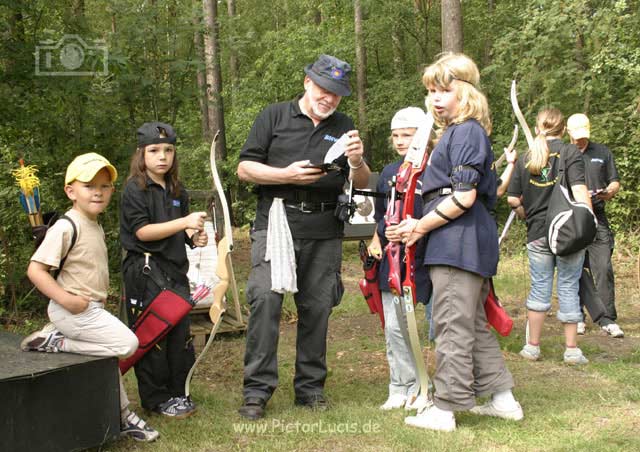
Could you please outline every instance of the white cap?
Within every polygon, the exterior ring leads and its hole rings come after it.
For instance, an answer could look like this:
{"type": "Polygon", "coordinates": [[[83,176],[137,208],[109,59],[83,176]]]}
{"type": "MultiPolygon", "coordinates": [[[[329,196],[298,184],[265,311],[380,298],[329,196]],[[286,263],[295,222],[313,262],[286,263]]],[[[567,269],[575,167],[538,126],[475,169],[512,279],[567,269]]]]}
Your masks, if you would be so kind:
{"type": "Polygon", "coordinates": [[[579,113],[570,116],[567,121],[567,129],[571,137],[575,140],[585,138],[590,139],[590,122],[587,116],[583,114],[579,113]]]}
{"type": "Polygon", "coordinates": [[[426,121],[426,115],[424,111],[420,108],[416,107],[407,107],[396,112],[391,121],[391,130],[403,128],[417,128],[426,121]]]}

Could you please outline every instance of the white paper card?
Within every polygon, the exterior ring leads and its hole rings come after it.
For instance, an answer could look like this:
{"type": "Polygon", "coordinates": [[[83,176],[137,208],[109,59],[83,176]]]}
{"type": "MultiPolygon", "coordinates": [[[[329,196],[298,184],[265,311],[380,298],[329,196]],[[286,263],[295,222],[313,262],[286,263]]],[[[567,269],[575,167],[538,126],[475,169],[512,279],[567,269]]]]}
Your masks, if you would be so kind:
{"type": "Polygon", "coordinates": [[[324,158],[324,163],[331,163],[338,158],[343,155],[344,155],[346,144],[349,138],[347,134],[343,134],[330,148],[327,152],[324,158]]]}

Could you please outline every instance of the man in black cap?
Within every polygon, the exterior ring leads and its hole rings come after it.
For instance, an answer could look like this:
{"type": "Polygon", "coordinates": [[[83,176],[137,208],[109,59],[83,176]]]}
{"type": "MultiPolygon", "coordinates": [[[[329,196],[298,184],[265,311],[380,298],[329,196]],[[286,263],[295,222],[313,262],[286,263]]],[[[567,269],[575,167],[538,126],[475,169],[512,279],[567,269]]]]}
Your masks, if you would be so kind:
{"type": "Polygon", "coordinates": [[[327,373],[326,350],[328,319],[333,307],[339,303],[344,290],[341,280],[343,222],[334,215],[338,197],[349,178],[357,188],[366,188],[370,171],[363,157],[363,145],[351,119],[336,111],[342,97],[352,94],[349,84],[350,65],[332,56],[321,55],[316,62],[305,67],[304,94],[291,101],[268,106],[258,116],[241,151],[238,175],[240,179],[257,185],[258,199],[255,221],[252,230],[252,268],[246,288],[247,300],[251,310],[247,334],[244,370],[244,403],[238,412],[249,420],[264,417],[264,408],[278,384],[277,353],[280,316],[284,292],[293,292],[298,313],[296,359],[294,386],[296,404],[319,410],[327,409],[324,386],[327,373]],[[335,144],[339,148],[331,170],[321,166],[329,149],[335,144]]]}

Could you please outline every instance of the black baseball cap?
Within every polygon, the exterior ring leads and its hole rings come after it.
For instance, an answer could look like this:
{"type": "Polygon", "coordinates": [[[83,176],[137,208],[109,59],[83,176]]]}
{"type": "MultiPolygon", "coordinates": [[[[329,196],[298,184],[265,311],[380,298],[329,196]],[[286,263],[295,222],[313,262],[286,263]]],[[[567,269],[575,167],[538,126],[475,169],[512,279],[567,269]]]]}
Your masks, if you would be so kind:
{"type": "Polygon", "coordinates": [[[304,71],[314,83],[327,90],[339,96],[349,96],[351,93],[351,88],[349,84],[349,75],[351,71],[351,66],[347,63],[333,56],[322,54],[315,62],[306,66],[304,71]]]}
{"type": "Polygon", "coordinates": [[[147,123],[144,123],[137,131],[138,146],[144,146],[152,144],[166,143],[175,144],[177,139],[176,133],[171,125],[160,122],[151,122],[147,123]]]}

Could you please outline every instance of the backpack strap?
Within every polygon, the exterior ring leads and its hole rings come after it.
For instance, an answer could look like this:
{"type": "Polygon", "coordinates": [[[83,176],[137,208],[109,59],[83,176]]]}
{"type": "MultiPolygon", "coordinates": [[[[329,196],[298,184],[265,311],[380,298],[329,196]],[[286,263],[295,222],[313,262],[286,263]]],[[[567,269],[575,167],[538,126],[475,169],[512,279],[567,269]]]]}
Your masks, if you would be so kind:
{"type": "Polygon", "coordinates": [[[61,260],[57,270],[53,274],[54,279],[57,279],[61,271],[68,256],[75,244],[77,240],[78,233],[77,228],[74,221],[70,217],[64,214],[57,219],[60,220],[64,219],[68,221],[72,226],[73,231],[70,246],[65,255],[61,260]]]}

